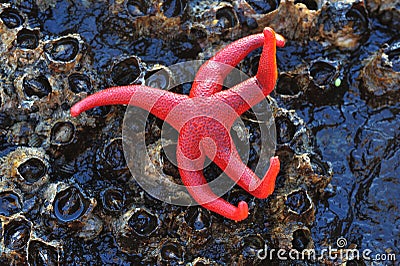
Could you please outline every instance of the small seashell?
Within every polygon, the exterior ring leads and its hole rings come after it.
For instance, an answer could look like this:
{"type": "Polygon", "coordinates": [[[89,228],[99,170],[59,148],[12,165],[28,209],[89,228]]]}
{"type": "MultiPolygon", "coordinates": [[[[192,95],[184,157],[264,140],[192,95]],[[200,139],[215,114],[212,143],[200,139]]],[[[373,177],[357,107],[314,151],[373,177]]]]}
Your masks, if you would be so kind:
{"type": "Polygon", "coordinates": [[[29,221],[22,217],[18,217],[11,220],[4,225],[4,236],[3,234],[4,242],[4,246],[11,250],[20,250],[24,248],[27,244],[30,238],[31,231],[32,225],[29,221]]]}
{"type": "Polygon", "coordinates": [[[162,244],[160,251],[161,261],[165,262],[182,264],[183,260],[183,253],[182,246],[175,242],[170,241],[166,241],[166,242],[162,244]]]}
{"type": "Polygon", "coordinates": [[[75,93],[85,92],[87,93],[91,92],[92,88],[92,85],[90,79],[87,75],[78,73],[74,73],[68,76],[68,82],[70,90],[74,92],[75,93]]]}
{"type": "Polygon", "coordinates": [[[25,49],[30,49],[32,50],[38,47],[39,43],[39,31],[37,30],[32,30],[24,28],[25,29],[21,29],[17,34],[16,44],[18,48],[25,49]]]}
{"type": "Polygon", "coordinates": [[[0,18],[6,26],[10,29],[18,28],[20,26],[24,23],[24,19],[22,15],[21,15],[19,11],[13,8],[7,8],[2,11],[0,15],[0,18]]]}
{"type": "Polygon", "coordinates": [[[19,195],[12,191],[6,191],[8,190],[0,192],[0,215],[3,215],[9,217],[21,211],[22,206],[21,205],[21,200],[19,196],[19,195]]]}
{"type": "Polygon", "coordinates": [[[24,77],[23,82],[23,86],[22,84],[25,93],[27,97],[35,96],[39,96],[37,97],[42,98],[48,95],[52,92],[52,88],[47,78],[43,75],[40,75],[32,78],[24,77]]]}
{"type": "Polygon", "coordinates": [[[57,218],[59,220],[63,222],[70,222],[78,219],[84,215],[88,209],[90,203],[81,193],[76,187],[70,187],[57,193],[54,199],[53,206],[54,214],[57,218]]]}
{"type": "Polygon", "coordinates": [[[53,145],[61,146],[70,144],[73,140],[75,136],[75,126],[72,122],[66,121],[59,121],[54,124],[51,130],[50,137],[50,143],[53,145]]]}
{"type": "Polygon", "coordinates": [[[124,85],[132,84],[139,81],[143,74],[143,70],[142,65],[140,58],[135,56],[131,56],[117,63],[112,67],[111,74],[111,78],[114,84],[119,86],[124,85]]]}
{"type": "Polygon", "coordinates": [[[40,240],[35,239],[30,241],[29,242],[27,252],[27,256],[29,265],[61,265],[60,260],[60,254],[61,252],[59,247],[58,246],[54,246],[48,243],[44,242],[40,240]]]}
{"type": "Polygon", "coordinates": [[[115,212],[119,211],[124,207],[125,201],[125,196],[124,192],[120,189],[114,188],[108,188],[102,192],[101,195],[102,204],[104,209],[110,212],[115,212]]]}
{"type": "Polygon", "coordinates": [[[133,213],[127,222],[127,223],[129,227],[136,235],[144,237],[147,237],[151,235],[158,229],[159,225],[159,221],[157,216],[147,211],[148,210],[137,208],[133,213]]]}

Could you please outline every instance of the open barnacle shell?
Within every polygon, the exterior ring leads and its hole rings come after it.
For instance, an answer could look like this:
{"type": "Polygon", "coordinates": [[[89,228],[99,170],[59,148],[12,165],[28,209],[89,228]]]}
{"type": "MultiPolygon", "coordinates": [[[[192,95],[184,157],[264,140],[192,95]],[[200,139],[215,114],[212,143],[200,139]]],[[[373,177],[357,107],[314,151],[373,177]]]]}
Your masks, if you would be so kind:
{"type": "Polygon", "coordinates": [[[312,224],[314,220],[315,214],[315,207],[311,198],[306,190],[300,188],[294,190],[287,194],[285,194],[285,205],[287,208],[288,215],[286,220],[292,220],[296,221],[303,220],[305,224],[312,224]]]}
{"type": "Polygon", "coordinates": [[[366,0],[364,1],[369,14],[373,17],[377,17],[382,24],[386,25],[388,30],[391,30],[397,32],[400,28],[400,10],[398,6],[398,1],[386,0],[366,0]]]}
{"type": "Polygon", "coordinates": [[[146,73],[144,77],[145,81],[145,85],[155,88],[166,89],[164,90],[170,89],[171,84],[175,84],[175,82],[174,75],[170,69],[164,66],[159,64],[155,64],[150,67],[147,68],[146,73]]]}
{"type": "Polygon", "coordinates": [[[96,199],[88,196],[86,194],[77,184],[70,184],[59,182],[50,184],[43,193],[44,200],[42,213],[45,215],[55,223],[57,223],[60,227],[71,228],[75,229],[76,235],[84,239],[91,239],[97,236],[101,231],[103,227],[103,222],[93,213],[93,209],[96,207],[97,203],[96,199]]]}
{"type": "Polygon", "coordinates": [[[72,92],[76,94],[81,93],[91,93],[93,89],[95,82],[94,83],[94,78],[86,73],[74,72],[75,73],[71,73],[68,77],[68,87],[72,92]]]}
{"type": "Polygon", "coordinates": [[[185,257],[184,247],[178,240],[178,239],[167,237],[162,240],[159,244],[156,250],[156,254],[158,254],[157,258],[157,262],[161,265],[166,264],[177,264],[179,265],[184,263],[184,255],[185,257]]]}
{"type": "Polygon", "coordinates": [[[158,239],[157,243],[163,238],[155,233],[160,228],[161,222],[158,215],[143,207],[133,207],[113,221],[112,228],[118,244],[121,250],[128,253],[137,252],[144,247],[149,245],[151,243],[156,239],[158,239]]]}
{"type": "Polygon", "coordinates": [[[8,218],[1,218],[2,224],[1,232],[0,249],[2,256],[11,257],[18,257],[19,253],[22,253],[26,247],[31,237],[32,231],[32,223],[23,216],[18,214],[8,218]]]}
{"type": "Polygon", "coordinates": [[[28,26],[22,26],[15,29],[18,30],[12,43],[10,49],[10,55],[5,59],[8,60],[8,65],[15,67],[24,67],[35,64],[41,56],[43,51],[43,44],[41,41],[41,34],[39,28],[31,28],[28,26]]]}
{"type": "Polygon", "coordinates": [[[134,55],[129,56],[124,56],[119,58],[114,61],[109,70],[110,83],[116,86],[126,85],[131,84],[139,84],[143,83],[144,79],[145,71],[145,65],[139,57],[134,55]]]}
{"type": "Polygon", "coordinates": [[[1,40],[0,47],[0,56],[12,49],[17,38],[17,34],[25,27],[27,27],[26,23],[27,19],[26,15],[20,12],[12,5],[8,3],[2,3],[0,6],[0,36],[1,40]]]}
{"type": "Polygon", "coordinates": [[[25,74],[18,76],[14,79],[14,86],[16,89],[17,95],[21,102],[21,106],[28,109],[36,102],[39,100],[41,102],[48,101],[47,99],[53,92],[55,82],[52,77],[47,73],[41,73],[38,69],[28,68],[25,73],[25,74]]]}
{"type": "Polygon", "coordinates": [[[277,140],[278,148],[288,147],[297,154],[301,154],[305,152],[310,152],[312,149],[312,142],[309,130],[307,130],[302,119],[298,116],[294,110],[279,109],[276,111],[275,116],[277,135],[277,140]]]}
{"type": "Polygon", "coordinates": [[[20,214],[16,214],[11,217],[0,217],[2,224],[0,228],[0,254],[14,262],[21,263],[28,265],[60,265],[62,253],[62,246],[56,241],[47,242],[37,237],[36,236],[35,228],[32,222],[30,222],[27,218],[20,214]]]}
{"type": "Polygon", "coordinates": [[[67,72],[79,66],[82,58],[86,52],[86,47],[84,42],[79,34],[70,34],[58,38],[45,41],[43,47],[49,67],[56,72],[67,72]]]}
{"type": "Polygon", "coordinates": [[[12,6],[12,4],[8,3],[3,3],[1,4],[0,5],[0,24],[1,32],[5,32],[7,30],[14,29],[24,25],[27,19],[25,14],[21,13],[19,10],[12,6]]]}
{"type": "Polygon", "coordinates": [[[54,146],[57,147],[67,146],[75,141],[76,133],[80,128],[76,121],[76,119],[68,117],[65,117],[57,119],[57,116],[53,119],[44,120],[36,126],[35,131],[39,135],[45,140],[41,145],[44,147],[54,146]]]}
{"type": "Polygon", "coordinates": [[[177,231],[180,236],[180,239],[190,242],[193,247],[199,247],[203,245],[210,240],[210,233],[212,225],[212,221],[213,217],[210,212],[206,209],[197,206],[193,206],[188,208],[183,212],[176,217],[176,223],[179,224],[179,228],[177,231]]]}
{"type": "Polygon", "coordinates": [[[49,181],[49,174],[51,170],[48,157],[43,149],[39,148],[20,147],[10,153],[1,159],[1,173],[4,179],[14,183],[24,191],[32,192],[39,189],[49,181]]]}
{"type": "Polygon", "coordinates": [[[35,232],[33,232],[33,235],[29,241],[28,245],[26,247],[26,261],[29,266],[40,265],[63,265],[62,256],[63,252],[63,248],[60,243],[55,241],[47,242],[42,239],[35,237],[35,232]]]}
{"type": "Polygon", "coordinates": [[[279,247],[286,250],[296,250],[301,252],[307,249],[312,249],[314,246],[314,242],[311,236],[311,232],[310,232],[309,228],[301,223],[295,222],[288,222],[285,226],[279,227],[275,227],[274,231],[272,235],[274,240],[278,243],[279,247]]]}
{"type": "Polygon", "coordinates": [[[21,191],[17,188],[16,188],[14,184],[8,180],[4,180],[6,181],[0,181],[0,217],[4,216],[5,217],[10,217],[16,214],[20,214],[22,212],[23,206],[23,196],[21,191]]]}
{"type": "Polygon", "coordinates": [[[335,80],[341,76],[340,70],[341,70],[339,62],[325,59],[318,59],[313,61],[312,61],[308,69],[309,77],[311,81],[313,86],[319,89],[319,93],[326,91],[333,87],[335,83],[335,80]]]}

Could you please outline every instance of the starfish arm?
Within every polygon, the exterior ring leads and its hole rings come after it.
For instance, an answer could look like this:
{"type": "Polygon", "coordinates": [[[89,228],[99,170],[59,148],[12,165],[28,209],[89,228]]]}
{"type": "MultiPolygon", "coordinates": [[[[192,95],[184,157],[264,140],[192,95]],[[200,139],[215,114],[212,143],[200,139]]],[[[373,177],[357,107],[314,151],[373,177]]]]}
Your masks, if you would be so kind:
{"type": "Polygon", "coordinates": [[[197,203],[213,212],[217,213],[225,217],[237,221],[245,220],[248,216],[248,206],[246,202],[242,201],[239,202],[237,207],[231,204],[213,193],[209,186],[208,187],[207,182],[203,175],[202,170],[196,171],[191,171],[180,169],[179,170],[182,180],[188,191],[190,193],[197,203]]]}
{"type": "Polygon", "coordinates": [[[176,154],[180,175],[183,183],[196,202],[202,206],[227,218],[237,221],[247,218],[248,214],[248,206],[246,202],[240,201],[237,207],[222,199],[213,192],[204,177],[203,172],[206,154],[212,159],[216,152],[215,147],[218,147],[218,142],[229,143],[230,139],[226,131],[220,130],[221,124],[212,124],[202,126],[207,132],[204,134],[192,134],[194,130],[206,121],[198,118],[187,123],[181,128],[178,142],[176,154]]]}
{"type": "Polygon", "coordinates": [[[276,36],[275,32],[270,28],[265,28],[263,32],[264,36],[264,43],[262,53],[260,57],[259,65],[258,70],[256,76],[257,81],[259,82],[262,88],[264,95],[268,95],[274,88],[278,75],[276,57],[276,45],[277,41],[275,36],[276,36]]]}
{"type": "Polygon", "coordinates": [[[128,104],[142,108],[150,112],[161,119],[165,119],[170,111],[177,105],[187,99],[188,97],[184,95],[175,94],[171,92],[142,85],[130,85],[126,86],[114,87],[104,90],[103,90],[91,95],[77,103],[71,108],[71,115],[75,117],[76,116],[83,112],[98,106],[124,104],[128,104]]]}
{"type": "MultiPolygon", "coordinates": [[[[221,101],[228,105],[235,110],[238,116],[239,116],[261,101],[266,97],[270,92],[263,90],[255,77],[249,79],[244,81],[228,90],[225,90],[218,93],[212,95],[217,101],[221,101]]],[[[226,123],[230,126],[233,123],[234,119],[226,123]]]]}
{"type": "Polygon", "coordinates": [[[259,179],[255,174],[248,166],[243,163],[234,146],[230,155],[226,153],[220,154],[217,153],[217,156],[214,161],[226,174],[240,186],[245,190],[254,196],[262,199],[267,198],[274,190],[276,178],[279,172],[280,168],[280,163],[278,157],[274,157],[270,158],[270,166],[263,178],[259,179]]]}
{"type": "MultiPolygon", "coordinates": [[[[270,166],[263,179],[259,179],[255,174],[241,159],[233,142],[225,128],[221,128],[221,125],[215,128],[216,130],[210,132],[208,136],[208,141],[204,141],[201,143],[201,147],[205,154],[202,154],[203,162],[204,164],[204,156],[206,156],[212,160],[235,182],[249,193],[258,198],[266,198],[274,191],[275,181],[280,169],[280,163],[278,157],[272,157],[270,160],[270,166]],[[225,134],[221,134],[221,132],[225,132],[225,134]]],[[[185,147],[187,142],[185,138],[180,141],[185,147]]],[[[194,169],[192,168],[185,168],[191,170],[198,170],[199,168],[194,169]]],[[[199,145],[195,146],[198,151],[199,145]]],[[[198,163],[196,166],[199,167],[198,163]]]]}
{"type": "Polygon", "coordinates": [[[258,70],[256,77],[251,78],[242,82],[231,89],[214,94],[213,96],[223,101],[231,106],[240,115],[251,107],[258,103],[274,89],[278,75],[276,59],[276,35],[273,30],[269,28],[265,28],[263,33],[264,35],[264,44],[262,53],[260,59],[258,70]]]}
{"type": "MultiPolygon", "coordinates": [[[[266,34],[261,33],[248,36],[240,39],[226,46],[214,56],[204,64],[200,68],[195,77],[193,87],[190,93],[190,97],[205,96],[209,96],[217,92],[221,91],[223,82],[226,77],[232,69],[235,66],[242,60],[252,51],[264,45],[265,45],[264,39],[266,34]]],[[[274,33],[274,39],[276,39],[276,46],[283,47],[285,43],[285,40],[283,36],[274,33]]],[[[269,28],[265,28],[264,30],[273,31],[269,28]]]]}

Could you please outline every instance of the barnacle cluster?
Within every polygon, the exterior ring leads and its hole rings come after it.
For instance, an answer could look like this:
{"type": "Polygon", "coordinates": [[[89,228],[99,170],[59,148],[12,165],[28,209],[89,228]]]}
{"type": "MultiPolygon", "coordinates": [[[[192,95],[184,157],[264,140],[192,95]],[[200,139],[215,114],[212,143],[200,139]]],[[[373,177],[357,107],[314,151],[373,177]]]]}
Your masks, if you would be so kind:
{"type": "MultiPolygon", "coordinates": [[[[314,135],[294,109],[310,103],[321,107],[342,98],[346,88],[342,81],[347,79],[344,67],[349,61],[332,51],[354,52],[361,46],[369,34],[369,14],[376,16],[385,24],[396,20],[399,11],[388,1],[265,0],[257,1],[116,0],[109,5],[100,1],[94,5],[101,7],[95,18],[100,41],[94,41],[68,29],[57,35],[51,35],[38,25],[38,11],[55,10],[61,1],[37,1],[35,9],[24,2],[0,4],[0,133],[0,247],[1,263],[23,263],[33,265],[49,265],[99,263],[122,263],[127,261],[135,265],[265,265],[258,252],[266,247],[302,251],[316,246],[311,233],[319,201],[329,195],[332,167],[323,159],[315,145],[314,135]],[[267,99],[276,123],[277,137],[276,153],[282,163],[274,192],[268,199],[258,200],[236,187],[223,197],[235,205],[240,199],[249,202],[251,216],[240,224],[227,220],[198,206],[182,207],[161,202],[153,198],[138,186],[128,169],[124,156],[121,134],[124,111],[121,107],[96,108],[76,118],[69,116],[70,106],[85,96],[106,87],[128,84],[146,84],[153,87],[168,88],[171,83],[179,83],[180,76],[172,73],[166,66],[184,60],[209,58],[223,45],[248,34],[260,32],[266,26],[272,27],[289,41],[286,49],[293,50],[292,41],[308,45],[315,51],[324,50],[311,60],[282,67],[275,92],[267,99]],[[92,51],[108,45],[113,47],[109,55],[119,54],[106,64],[92,51]],[[119,46],[114,43],[133,45],[117,53],[119,46]],[[113,261],[98,255],[112,252],[113,261]]],[[[369,57],[361,75],[365,98],[373,98],[373,104],[394,100],[399,81],[399,39],[393,39],[376,54],[369,57]]],[[[178,170],[165,156],[166,150],[175,148],[176,143],[160,141],[162,122],[150,115],[146,125],[146,145],[152,162],[169,179],[179,183],[178,170]]],[[[243,114],[246,130],[237,130],[238,139],[250,142],[249,167],[265,160],[258,154],[260,139],[259,125],[267,121],[256,121],[250,111],[243,114]]],[[[260,50],[249,55],[240,66],[243,71],[254,77],[260,50]]],[[[221,171],[211,164],[205,171],[207,178],[217,177],[221,171]]],[[[182,84],[173,90],[187,94],[191,84],[182,84]]]]}

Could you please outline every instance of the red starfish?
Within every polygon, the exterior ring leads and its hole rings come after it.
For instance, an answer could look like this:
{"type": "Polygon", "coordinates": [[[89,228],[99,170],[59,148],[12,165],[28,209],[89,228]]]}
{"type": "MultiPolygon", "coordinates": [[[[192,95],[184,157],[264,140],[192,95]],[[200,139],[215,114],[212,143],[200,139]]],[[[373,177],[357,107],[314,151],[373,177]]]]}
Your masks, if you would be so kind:
{"type": "Polygon", "coordinates": [[[239,185],[254,196],[260,198],[267,198],[273,191],[276,178],[280,168],[279,158],[275,157],[270,158],[270,167],[263,179],[259,179],[241,160],[229,133],[232,124],[241,114],[262,100],[274,89],[277,77],[276,54],[276,46],[283,47],[285,42],[283,37],[277,34],[270,28],[265,28],[263,33],[253,35],[237,40],[224,48],[202,66],[196,76],[189,96],[172,93],[172,92],[140,85],[131,85],[110,88],[96,93],[75,104],[71,109],[71,115],[76,116],[85,111],[98,106],[121,104],[130,104],[144,109],[173,126],[179,133],[177,152],[177,159],[179,171],[183,182],[194,199],[202,206],[227,218],[238,221],[248,218],[248,204],[243,201],[239,202],[237,207],[218,197],[212,191],[203,175],[203,169],[206,156],[210,158],[232,179],[239,185]],[[253,50],[263,45],[257,76],[244,81],[230,89],[221,91],[224,79],[232,69],[236,65],[253,50]]]}

